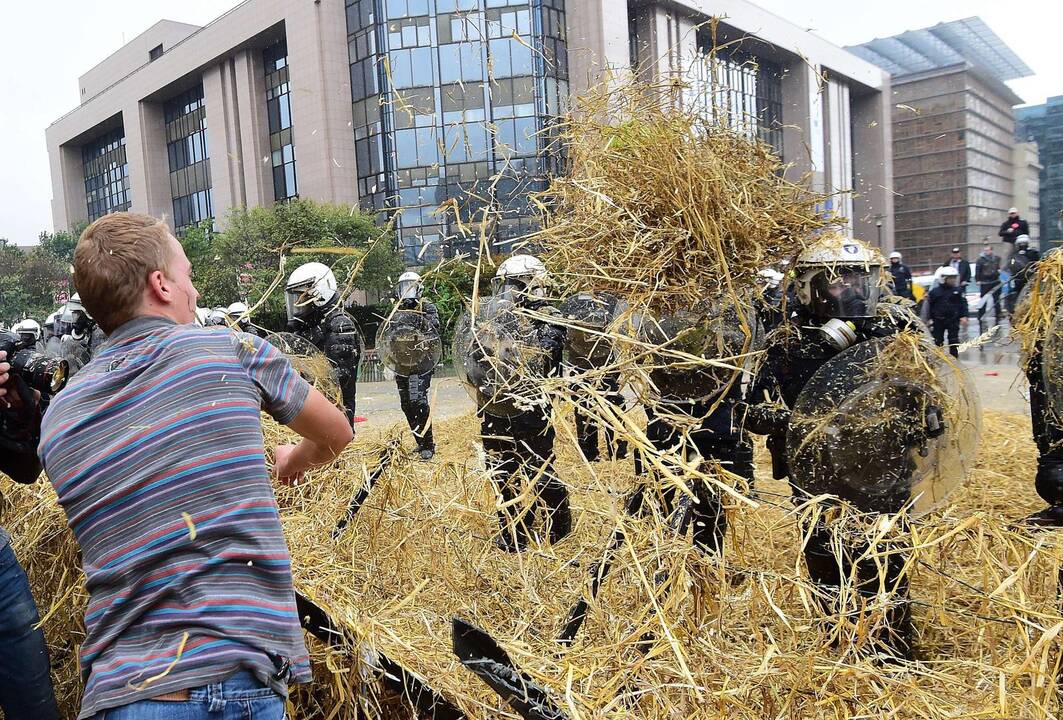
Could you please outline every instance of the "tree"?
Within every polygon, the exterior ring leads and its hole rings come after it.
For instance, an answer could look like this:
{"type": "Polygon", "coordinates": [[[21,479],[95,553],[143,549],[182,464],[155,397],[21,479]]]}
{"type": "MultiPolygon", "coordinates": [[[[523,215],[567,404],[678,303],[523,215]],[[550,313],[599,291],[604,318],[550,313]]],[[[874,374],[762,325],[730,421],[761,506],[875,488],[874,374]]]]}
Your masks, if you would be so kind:
{"type": "Polygon", "coordinates": [[[276,286],[299,264],[314,261],[322,262],[332,268],[343,291],[347,293],[356,288],[368,291],[379,291],[387,288],[403,269],[401,258],[395,248],[392,234],[375,224],[373,216],[347,206],[316,203],[311,200],[299,199],[269,207],[234,210],[227,219],[227,230],[215,233],[208,223],[187,230],[180,240],[194,268],[196,286],[202,295],[201,306],[225,306],[239,299],[255,305],[265,298],[255,313],[255,322],[264,327],[280,330],[285,322],[283,291],[276,286]],[[346,248],[356,251],[352,254],[306,253],[309,248],[346,248]]]}

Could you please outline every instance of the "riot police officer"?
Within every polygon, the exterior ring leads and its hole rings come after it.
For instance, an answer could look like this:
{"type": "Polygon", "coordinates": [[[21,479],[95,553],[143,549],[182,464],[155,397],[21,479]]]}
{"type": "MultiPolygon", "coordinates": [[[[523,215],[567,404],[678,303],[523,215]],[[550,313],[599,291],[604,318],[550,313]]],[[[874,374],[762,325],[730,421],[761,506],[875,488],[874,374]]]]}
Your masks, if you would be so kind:
{"type": "MultiPolygon", "coordinates": [[[[420,457],[425,461],[431,460],[435,452],[435,447],[431,425],[430,390],[435,367],[424,372],[406,375],[396,374],[395,378],[400,400],[400,405],[416,440],[420,457]]],[[[395,290],[398,311],[421,314],[428,328],[438,336],[440,329],[440,321],[438,311],[434,304],[422,298],[422,280],[419,274],[411,271],[402,274],[399,278],[395,290]]]]}
{"type": "Polygon", "coordinates": [[[34,349],[39,352],[44,352],[44,341],[42,337],[42,332],[40,324],[35,320],[31,318],[26,318],[12,327],[11,331],[18,335],[23,343],[24,347],[34,349]]]}
{"type": "Polygon", "coordinates": [[[298,267],[288,278],[285,289],[289,331],[303,337],[324,353],[335,370],[345,412],[353,427],[355,419],[357,378],[363,344],[361,334],[353,318],[344,311],[335,275],[330,268],[321,263],[311,262],[298,267]]]}
{"type": "MultiPolygon", "coordinates": [[[[498,512],[501,531],[496,543],[511,553],[525,550],[533,534],[532,521],[539,510],[543,511],[549,542],[556,543],[571,533],[572,523],[568,490],[555,473],[555,431],[550,421],[550,407],[541,404],[504,416],[493,414],[488,404],[477,409],[481,419],[481,436],[488,463],[503,499],[503,508],[498,512]],[[520,479],[521,472],[535,480],[536,496],[529,507],[519,507],[516,501],[522,490],[520,479]]],[[[542,315],[557,314],[544,297],[547,275],[546,266],[536,257],[519,254],[506,259],[498,268],[493,282],[496,298],[512,303],[515,308],[532,311],[542,315]]],[[[532,318],[528,324],[530,337],[520,339],[535,350],[543,362],[543,376],[557,375],[560,371],[565,332],[562,326],[540,318],[532,318]]]]}
{"type": "Polygon", "coordinates": [[[106,340],[106,336],[82,304],[78,293],[75,293],[66,304],[63,313],[63,322],[69,333],[62,337],[59,356],[68,361],[70,375],[74,374],[90,361],[94,354],[106,340]]]}
{"type": "MultiPolygon", "coordinates": [[[[846,349],[869,340],[889,337],[905,330],[924,330],[916,317],[898,306],[889,310],[877,301],[882,263],[879,255],[861,242],[828,235],[801,253],[794,267],[797,303],[794,315],[788,319],[788,331],[775,333],[769,341],[765,355],[747,394],[746,426],[754,433],[766,435],[776,480],[789,477],[796,504],[807,500],[800,477],[795,477],[788,463],[786,443],[792,409],[805,385],[822,366],[846,349]]],[[[855,567],[857,592],[866,597],[875,597],[879,588],[878,568],[872,563],[857,561],[868,548],[844,539],[838,543],[843,549],[840,557],[832,548],[839,537],[821,520],[805,530],[804,556],[812,581],[819,587],[821,605],[829,614],[841,599],[841,587],[855,567]]],[[[893,589],[897,600],[887,616],[887,629],[875,639],[875,649],[898,657],[910,657],[911,619],[908,586],[902,553],[889,553],[885,575],[886,587],[893,589]]]]}
{"type": "Polygon", "coordinates": [[[61,334],[59,328],[58,316],[62,313],[58,310],[49,315],[46,319],[44,324],[43,351],[48,355],[58,356],[61,350],[61,334]]]}
{"type": "Polygon", "coordinates": [[[237,301],[229,305],[225,312],[227,323],[241,332],[248,333],[261,337],[265,336],[251,321],[250,310],[247,304],[241,301],[237,301]]]}

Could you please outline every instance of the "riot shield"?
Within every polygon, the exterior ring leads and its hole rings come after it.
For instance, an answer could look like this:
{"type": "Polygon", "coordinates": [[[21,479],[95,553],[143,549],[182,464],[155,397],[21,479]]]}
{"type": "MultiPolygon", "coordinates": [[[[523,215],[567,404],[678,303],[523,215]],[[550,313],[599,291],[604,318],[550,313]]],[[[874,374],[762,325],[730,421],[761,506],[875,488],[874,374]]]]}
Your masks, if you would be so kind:
{"type": "Polygon", "coordinates": [[[603,368],[614,362],[615,351],[614,342],[608,335],[626,308],[625,304],[612,295],[605,294],[598,296],[588,293],[580,293],[565,300],[558,309],[567,322],[564,352],[566,365],[583,369],[603,368]]]}
{"type": "Polygon", "coordinates": [[[441,339],[438,331],[428,320],[427,316],[422,312],[411,310],[398,310],[387,319],[378,332],[377,339],[377,353],[381,363],[397,375],[405,377],[424,374],[432,371],[439,362],[441,355],[441,339]]]}
{"type": "Polygon", "coordinates": [[[805,385],[793,408],[786,449],[792,483],[809,495],[832,494],[866,512],[898,512],[911,500],[913,514],[922,514],[939,505],[963,480],[975,463],[980,431],[980,410],[977,392],[965,370],[924,339],[907,335],[858,343],[824,364],[805,385]]]}
{"type": "Polygon", "coordinates": [[[658,318],[643,316],[638,326],[639,338],[643,343],[657,347],[656,352],[639,354],[635,359],[639,389],[643,400],[650,403],[687,403],[713,400],[741,381],[741,373],[749,354],[757,348],[759,335],[756,312],[740,304],[707,303],[695,309],[678,311],[658,318]]]}
{"type": "Polygon", "coordinates": [[[1045,385],[1048,412],[1057,423],[1063,424],[1063,302],[1055,313],[1054,319],[1043,345],[1042,371],[1045,385]]]}
{"type": "Polygon", "coordinates": [[[334,403],[340,403],[342,398],[335,370],[324,354],[302,336],[287,332],[268,333],[265,340],[285,354],[295,370],[306,380],[334,403]]]}
{"type": "Polygon", "coordinates": [[[511,417],[537,407],[544,407],[548,399],[543,392],[542,381],[549,365],[546,353],[537,343],[537,332],[530,319],[510,301],[495,296],[479,301],[475,316],[467,310],[457,325],[453,342],[453,356],[457,375],[480,410],[497,417],[511,417]]]}

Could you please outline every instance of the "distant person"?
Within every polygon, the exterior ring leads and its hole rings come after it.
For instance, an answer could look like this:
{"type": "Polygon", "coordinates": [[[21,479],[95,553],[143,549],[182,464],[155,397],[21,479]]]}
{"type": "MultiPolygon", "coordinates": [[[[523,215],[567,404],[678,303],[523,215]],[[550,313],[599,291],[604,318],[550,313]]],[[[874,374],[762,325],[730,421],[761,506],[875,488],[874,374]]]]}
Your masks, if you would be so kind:
{"type": "Polygon", "coordinates": [[[998,234],[1005,242],[1012,246],[1012,252],[1014,252],[1017,238],[1024,235],[1029,236],[1029,225],[1027,221],[1020,218],[1017,208],[1013,207],[1008,210],[1008,219],[1002,223],[998,234]]]}
{"type": "Polygon", "coordinates": [[[1035,263],[1041,259],[1039,251],[1030,247],[1029,236],[1023,235],[1015,239],[1015,250],[1008,262],[1008,270],[1011,276],[1011,291],[1008,297],[1008,308],[1009,316],[1013,313],[1028,280],[1034,269],[1035,263]]]}
{"type": "Polygon", "coordinates": [[[975,280],[979,284],[981,300],[977,315],[980,325],[990,302],[992,303],[995,324],[999,324],[1002,317],[1000,304],[1002,287],[1001,272],[1002,259],[996,255],[991,245],[986,244],[976,261],[975,280]],[[987,295],[991,295],[990,300],[985,299],[987,295]]]}
{"type": "Polygon", "coordinates": [[[961,325],[966,326],[968,308],[964,289],[959,283],[959,274],[953,267],[945,266],[938,272],[942,282],[929,292],[927,298],[927,313],[931,322],[931,328],[934,341],[939,347],[943,345],[947,333],[949,353],[958,358],[961,325]]]}
{"type": "Polygon", "coordinates": [[[914,296],[912,290],[912,273],[909,267],[903,263],[903,258],[901,252],[893,251],[889,257],[889,271],[892,277],[893,282],[894,294],[900,297],[906,298],[914,301],[914,296]]]}
{"type": "Polygon", "coordinates": [[[963,255],[961,248],[957,246],[952,248],[950,258],[943,263],[941,267],[951,267],[957,271],[958,281],[958,287],[963,288],[970,282],[972,274],[969,261],[963,255]]]}

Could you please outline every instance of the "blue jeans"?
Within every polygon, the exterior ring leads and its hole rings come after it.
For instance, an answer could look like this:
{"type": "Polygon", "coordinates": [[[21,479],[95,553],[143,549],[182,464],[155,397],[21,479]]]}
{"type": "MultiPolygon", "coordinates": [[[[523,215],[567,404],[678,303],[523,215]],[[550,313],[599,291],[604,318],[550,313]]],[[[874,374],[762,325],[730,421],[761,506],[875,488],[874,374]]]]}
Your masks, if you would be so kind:
{"type": "Polygon", "coordinates": [[[37,608],[31,593],[27,577],[9,544],[5,544],[0,551],[0,705],[7,720],[58,720],[59,716],[50,676],[50,665],[43,631],[34,627],[40,620],[37,608]]]}
{"type": "Polygon", "coordinates": [[[243,670],[224,681],[190,690],[190,699],[186,701],[170,701],[146,700],[103,711],[95,715],[93,720],[285,720],[285,701],[271,689],[265,686],[249,672],[243,670]]]}

